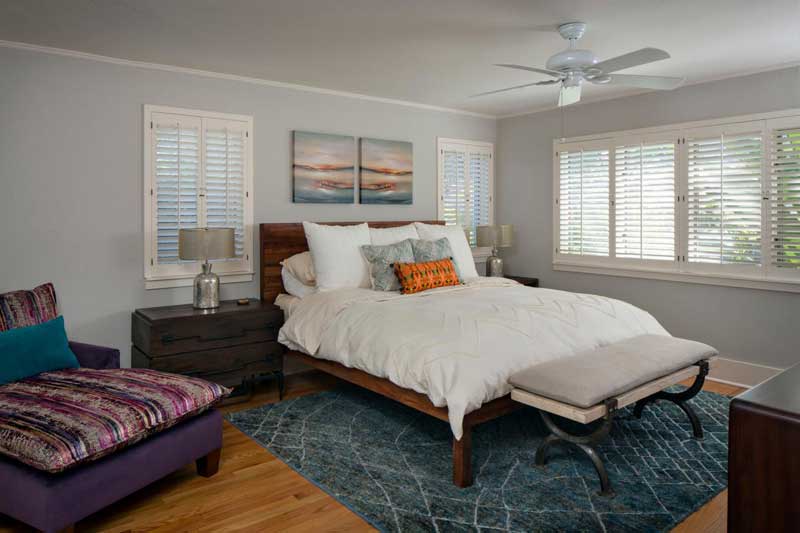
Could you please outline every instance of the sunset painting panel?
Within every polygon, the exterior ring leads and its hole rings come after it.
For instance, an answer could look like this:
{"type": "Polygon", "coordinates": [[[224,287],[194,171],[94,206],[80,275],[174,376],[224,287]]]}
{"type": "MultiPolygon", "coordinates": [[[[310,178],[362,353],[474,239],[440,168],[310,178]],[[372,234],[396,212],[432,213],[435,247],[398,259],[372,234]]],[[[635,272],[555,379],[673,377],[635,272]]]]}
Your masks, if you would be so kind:
{"type": "Polygon", "coordinates": [[[293,136],[294,157],[293,162],[293,202],[298,203],[354,203],[355,171],[355,138],[350,136],[294,131],[293,136]]]}
{"type": "Polygon", "coordinates": [[[412,142],[392,141],[362,138],[360,144],[361,157],[360,170],[360,200],[362,204],[412,204],[413,194],[413,153],[412,142]]]}

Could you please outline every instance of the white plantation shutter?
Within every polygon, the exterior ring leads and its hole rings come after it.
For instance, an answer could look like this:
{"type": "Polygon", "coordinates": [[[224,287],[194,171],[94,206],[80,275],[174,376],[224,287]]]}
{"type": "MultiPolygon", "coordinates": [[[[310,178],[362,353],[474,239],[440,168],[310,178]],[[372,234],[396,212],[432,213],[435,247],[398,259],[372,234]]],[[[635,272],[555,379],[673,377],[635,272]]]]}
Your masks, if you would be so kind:
{"type": "Polygon", "coordinates": [[[616,257],[633,259],[675,261],[675,144],[673,140],[668,142],[643,142],[615,147],[615,231],[616,257]]]}
{"type": "Polygon", "coordinates": [[[220,274],[248,274],[252,272],[251,252],[252,200],[249,193],[252,188],[252,159],[251,142],[252,118],[145,105],[145,278],[152,281],[191,278],[200,270],[196,261],[180,261],[178,255],[178,233],[181,228],[208,227],[234,227],[236,258],[215,261],[214,271],[220,274]]]}
{"type": "Polygon", "coordinates": [[[183,228],[193,228],[198,226],[199,217],[198,198],[200,179],[200,145],[201,121],[193,117],[181,117],[158,114],[153,116],[154,146],[154,166],[156,213],[156,257],[159,264],[178,263],[178,229],[183,228]]]}
{"type": "Polygon", "coordinates": [[[452,140],[439,140],[439,217],[447,223],[461,225],[466,231],[470,244],[474,247],[476,238],[475,227],[479,225],[488,225],[493,223],[493,145],[452,140]]]}
{"type": "Polygon", "coordinates": [[[800,117],[767,121],[767,130],[769,134],[769,224],[771,239],[769,244],[770,266],[781,276],[800,275],[800,117]]]}
{"type": "Polygon", "coordinates": [[[244,245],[245,229],[244,225],[245,175],[245,153],[247,138],[247,124],[243,122],[215,120],[207,120],[205,128],[205,178],[206,226],[211,227],[233,227],[235,231],[235,251],[238,259],[244,255],[244,245]]]}
{"type": "Polygon", "coordinates": [[[559,150],[557,163],[559,180],[558,198],[557,202],[559,211],[558,218],[559,236],[558,253],[594,256],[609,256],[609,152],[607,148],[591,149],[577,148],[559,150]]]}
{"type": "Polygon", "coordinates": [[[686,132],[687,187],[686,206],[688,220],[686,261],[691,264],[738,265],[757,266],[761,264],[762,230],[761,210],[762,198],[761,174],[762,170],[762,134],[759,126],[752,131],[739,131],[743,128],[720,128],[686,132]]]}

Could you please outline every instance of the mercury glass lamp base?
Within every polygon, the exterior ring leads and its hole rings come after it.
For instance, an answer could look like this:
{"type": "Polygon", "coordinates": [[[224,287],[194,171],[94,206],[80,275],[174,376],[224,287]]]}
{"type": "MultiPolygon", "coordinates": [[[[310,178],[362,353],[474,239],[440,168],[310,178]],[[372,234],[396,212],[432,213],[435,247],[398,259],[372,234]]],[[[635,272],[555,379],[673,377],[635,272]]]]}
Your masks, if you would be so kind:
{"type": "Polygon", "coordinates": [[[503,268],[503,260],[494,253],[486,261],[486,275],[492,277],[504,277],[503,268]]]}
{"type": "Polygon", "coordinates": [[[195,277],[193,288],[193,307],[197,309],[213,309],[219,307],[219,278],[216,273],[211,272],[211,265],[207,262],[202,265],[203,271],[195,277]]]}

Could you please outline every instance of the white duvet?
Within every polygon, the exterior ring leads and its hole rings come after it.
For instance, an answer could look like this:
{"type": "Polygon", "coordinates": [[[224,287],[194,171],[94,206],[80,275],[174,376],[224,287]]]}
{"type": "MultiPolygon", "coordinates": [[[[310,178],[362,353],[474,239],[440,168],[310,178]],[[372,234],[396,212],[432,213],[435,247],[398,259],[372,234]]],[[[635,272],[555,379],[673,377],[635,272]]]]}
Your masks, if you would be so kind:
{"type": "Polygon", "coordinates": [[[566,356],[642,334],[670,335],[650,314],[627,303],[605,297],[526,287],[505,279],[480,278],[464,286],[439,289],[406,296],[363,289],[343,289],[312,294],[297,302],[279,334],[279,342],[319,358],[332,360],[389,380],[398,385],[427,395],[435,406],[447,406],[452,432],[457,439],[461,439],[463,417],[483,404],[511,392],[507,380],[511,374],[537,363],[566,356]]]}

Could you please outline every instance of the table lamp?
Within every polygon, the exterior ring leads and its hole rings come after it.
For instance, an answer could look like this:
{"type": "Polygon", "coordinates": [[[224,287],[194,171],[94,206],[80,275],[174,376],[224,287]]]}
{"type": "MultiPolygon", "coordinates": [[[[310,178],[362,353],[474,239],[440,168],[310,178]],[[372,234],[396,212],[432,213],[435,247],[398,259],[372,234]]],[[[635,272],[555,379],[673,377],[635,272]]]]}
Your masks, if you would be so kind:
{"type": "Polygon", "coordinates": [[[496,225],[492,226],[477,226],[477,244],[479,247],[492,246],[492,255],[486,260],[486,272],[487,276],[498,277],[503,277],[503,261],[498,255],[498,248],[505,248],[513,246],[513,225],[496,225]]]}
{"type": "Polygon", "coordinates": [[[192,229],[179,229],[179,259],[184,260],[202,260],[202,272],[195,277],[193,287],[193,307],[199,309],[211,309],[219,307],[219,277],[211,271],[212,266],[208,260],[231,258],[235,256],[234,228],[192,228],[192,229]]]}

